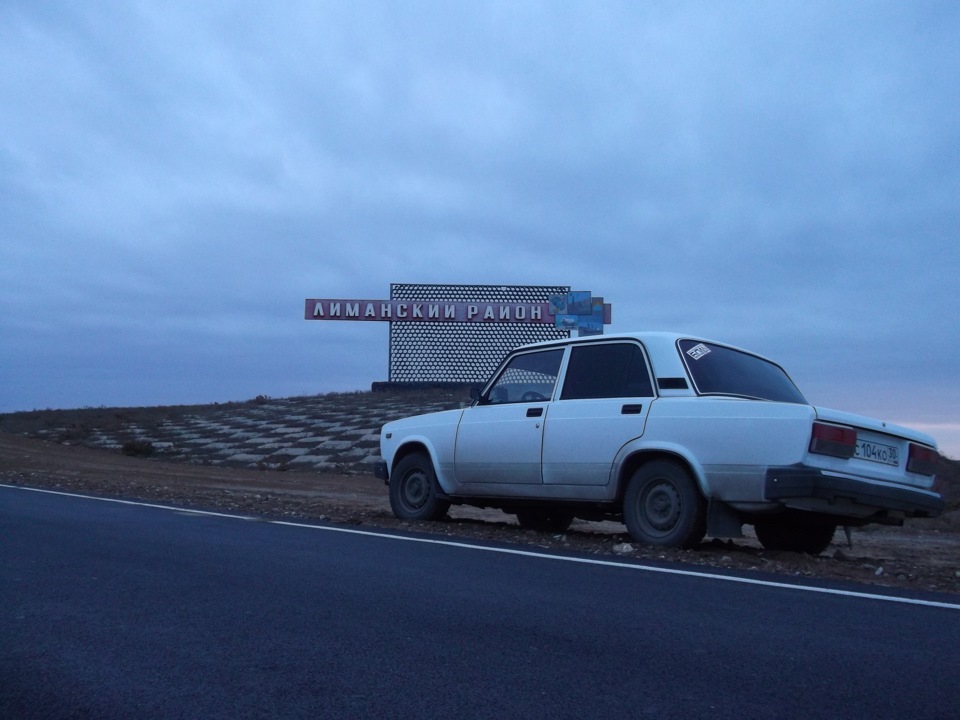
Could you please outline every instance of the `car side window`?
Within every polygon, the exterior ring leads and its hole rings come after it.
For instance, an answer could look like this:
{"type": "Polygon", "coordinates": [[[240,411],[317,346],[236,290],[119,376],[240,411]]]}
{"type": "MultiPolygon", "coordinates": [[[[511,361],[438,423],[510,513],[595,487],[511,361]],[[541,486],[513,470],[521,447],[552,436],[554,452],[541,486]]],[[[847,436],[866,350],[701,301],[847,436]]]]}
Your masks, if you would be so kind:
{"type": "Polygon", "coordinates": [[[634,343],[599,343],[572,347],[561,396],[561,400],[574,399],[632,397],[653,397],[652,383],[642,349],[634,343]]]}
{"type": "Polygon", "coordinates": [[[564,352],[562,348],[521,354],[511,359],[487,394],[486,403],[492,404],[543,401],[551,398],[555,386],[564,352]]]}

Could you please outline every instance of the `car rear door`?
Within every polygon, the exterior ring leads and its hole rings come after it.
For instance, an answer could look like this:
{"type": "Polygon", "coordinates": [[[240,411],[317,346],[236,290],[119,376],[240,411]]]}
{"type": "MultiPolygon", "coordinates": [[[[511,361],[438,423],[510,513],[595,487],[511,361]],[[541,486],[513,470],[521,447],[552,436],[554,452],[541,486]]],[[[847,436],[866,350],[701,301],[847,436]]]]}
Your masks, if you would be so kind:
{"type": "Polygon", "coordinates": [[[573,346],[558,399],[551,403],[544,430],[542,468],[544,484],[585,485],[604,485],[609,482],[611,468],[618,451],[625,443],[642,435],[654,392],[648,363],[641,344],[634,341],[600,341],[593,343],[573,346]]]}

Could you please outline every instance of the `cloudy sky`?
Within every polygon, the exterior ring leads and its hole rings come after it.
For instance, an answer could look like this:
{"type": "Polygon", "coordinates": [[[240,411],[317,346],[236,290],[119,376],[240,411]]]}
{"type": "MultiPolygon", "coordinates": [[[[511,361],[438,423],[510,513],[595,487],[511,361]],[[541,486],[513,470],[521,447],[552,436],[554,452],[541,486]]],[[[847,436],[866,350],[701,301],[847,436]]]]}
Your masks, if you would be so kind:
{"type": "Polygon", "coordinates": [[[602,296],[613,304],[613,331],[673,328],[744,346],[782,362],[812,402],[926,429],[952,457],[960,457],[960,337],[957,327],[960,268],[960,5],[955,2],[417,2],[179,2],[3,0],[0,11],[0,412],[39,408],[200,403],[360,389],[387,377],[387,324],[322,323],[303,320],[305,297],[387,298],[390,283],[564,284],[602,296]]]}

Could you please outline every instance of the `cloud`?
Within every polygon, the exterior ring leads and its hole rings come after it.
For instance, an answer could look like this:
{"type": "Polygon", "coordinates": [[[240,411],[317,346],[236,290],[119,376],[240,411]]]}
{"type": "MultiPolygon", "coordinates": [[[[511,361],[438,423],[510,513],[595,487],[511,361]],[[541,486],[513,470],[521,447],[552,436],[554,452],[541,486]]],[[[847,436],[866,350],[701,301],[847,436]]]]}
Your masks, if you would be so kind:
{"type": "Polygon", "coordinates": [[[958,10],[951,4],[782,3],[774,6],[487,3],[479,6],[414,3],[360,6],[289,3],[268,10],[228,3],[7,3],[0,12],[0,253],[0,331],[17,390],[0,397],[0,405],[155,402],[359,387],[386,377],[385,333],[371,328],[315,327],[299,319],[303,297],[387,296],[390,282],[569,284],[601,294],[614,304],[615,329],[684,329],[758,350],[784,363],[811,397],[841,400],[891,417],[924,404],[918,418],[949,422],[959,338],[950,325],[960,306],[953,288],[960,266],[957,243],[960,133],[958,10]]]}

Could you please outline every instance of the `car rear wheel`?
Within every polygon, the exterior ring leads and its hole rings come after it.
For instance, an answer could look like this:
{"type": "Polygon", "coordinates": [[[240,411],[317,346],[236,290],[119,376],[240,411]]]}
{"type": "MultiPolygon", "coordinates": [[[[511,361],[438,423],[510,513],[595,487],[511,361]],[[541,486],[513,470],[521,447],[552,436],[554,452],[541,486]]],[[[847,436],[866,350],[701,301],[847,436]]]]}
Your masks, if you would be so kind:
{"type": "Polygon", "coordinates": [[[401,519],[418,520],[439,520],[448,512],[450,503],[440,497],[435,473],[429,458],[419,452],[403,457],[394,469],[389,482],[390,503],[395,516],[401,519]]]}
{"type": "Polygon", "coordinates": [[[666,459],[647,463],[636,470],[630,480],[625,494],[623,507],[625,524],[632,538],[638,542],[655,546],[689,548],[696,546],[704,537],[706,530],[706,502],[691,474],[680,464],[666,459]]]}
{"type": "Polygon", "coordinates": [[[569,528],[574,518],[574,514],[566,511],[548,510],[537,508],[532,508],[517,511],[516,515],[519,525],[524,528],[541,532],[564,532],[569,528]]]}
{"type": "Polygon", "coordinates": [[[823,553],[832,541],[836,528],[836,524],[811,522],[807,519],[787,513],[757,520],[754,524],[754,529],[758,539],[766,550],[799,552],[815,555],[823,553]]]}

